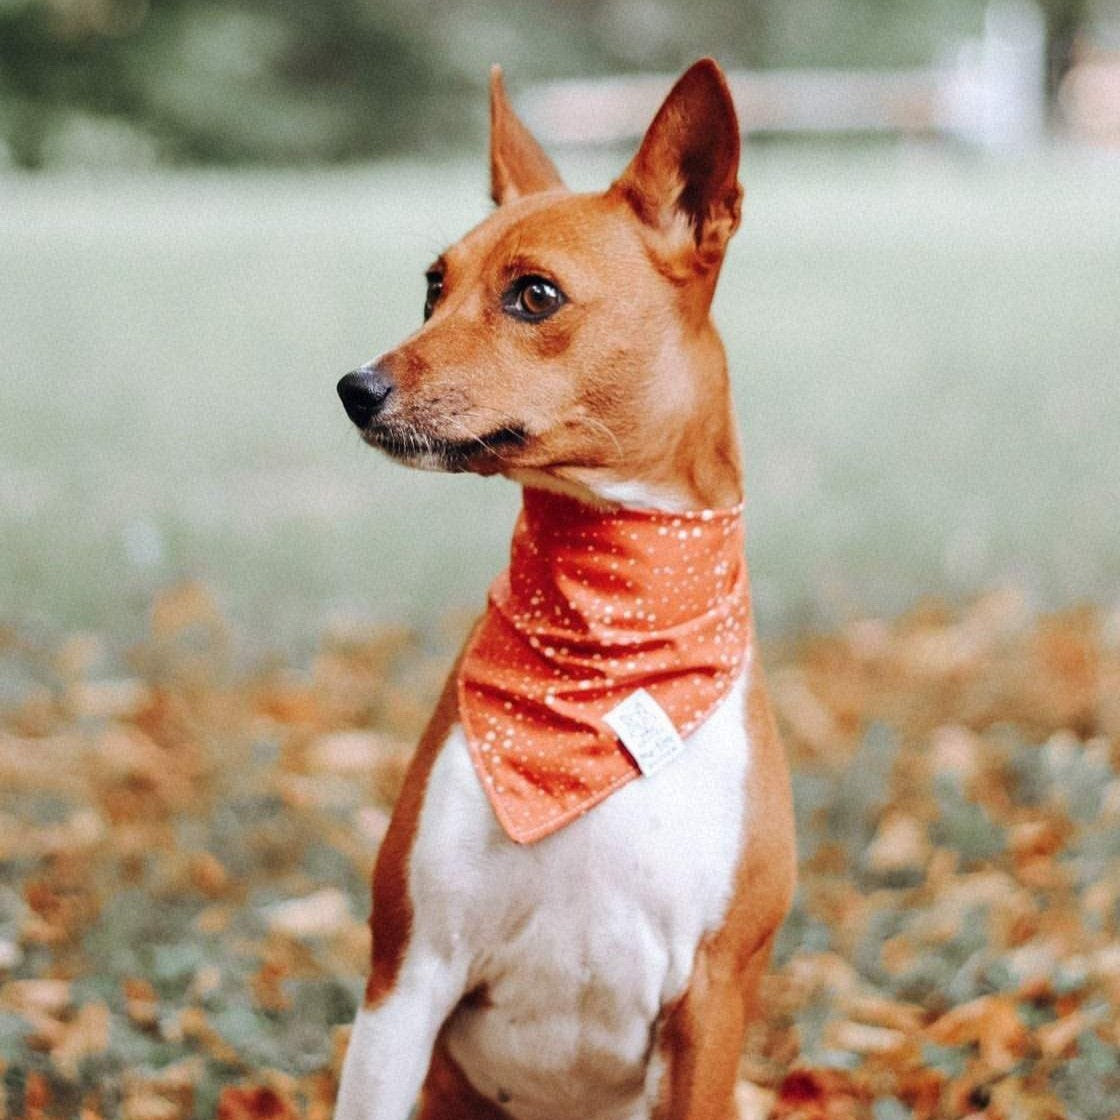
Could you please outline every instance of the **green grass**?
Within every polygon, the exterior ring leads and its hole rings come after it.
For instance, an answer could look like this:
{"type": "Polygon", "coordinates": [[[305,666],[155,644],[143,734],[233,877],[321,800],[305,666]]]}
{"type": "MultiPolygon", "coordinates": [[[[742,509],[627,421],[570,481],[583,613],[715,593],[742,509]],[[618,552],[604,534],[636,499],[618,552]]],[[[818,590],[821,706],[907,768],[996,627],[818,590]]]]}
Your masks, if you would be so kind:
{"type": "MultiPolygon", "coordinates": [[[[251,630],[268,642],[300,637],[333,612],[427,621],[457,606],[474,606],[503,560],[517,492],[506,482],[412,474],[362,447],[333,394],[336,376],[401,339],[419,323],[425,263],[486,212],[483,157],[467,165],[389,166],[316,174],[186,174],[148,178],[0,180],[0,618],[131,632],[153,587],[184,574],[204,577],[251,630]]],[[[843,154],[747,151],[745,221],[726,268],[716,311],[732,363],[747,455],[751,565],[761,619],[769,630],[833,620],[855,610],[892,611],[930,591],[962,597],[991,583],[1014,579],[1042,606],[1088,597],[1110,602],[1120,579],[1120,163],[1064,153],[997,162],[925,148],[843,154]]],[[[622,160],[599,158],[565,165],[578,186],[603,185],[622,160]]]]}

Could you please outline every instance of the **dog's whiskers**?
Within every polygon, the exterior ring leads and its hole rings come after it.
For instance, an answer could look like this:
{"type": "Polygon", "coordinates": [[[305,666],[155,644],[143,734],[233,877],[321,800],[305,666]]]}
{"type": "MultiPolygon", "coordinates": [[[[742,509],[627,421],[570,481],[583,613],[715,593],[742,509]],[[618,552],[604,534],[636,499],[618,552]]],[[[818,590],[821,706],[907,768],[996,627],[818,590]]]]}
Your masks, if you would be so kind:
{"type": "Polygon", "coordinates": [[[619,458],[624,459],[623,448],[618,438],[608,425],[594,417],[586,416],[581,416],[576,419],[577,424],[606,435],[612,442],[619,458]]]}
{"type": "MultiPolygon", "coordinates": [[[[499,459],[503,458],[502,453],[486,442],[486,439],[470,431],[466,424],[457,416],[450,416],[449,420],[459,430],[463,432],[469,442],[476,444],[483,450],[499,459]]],[[[499,433],[513,430],[506,427],[499,430],[499,433]]]]}

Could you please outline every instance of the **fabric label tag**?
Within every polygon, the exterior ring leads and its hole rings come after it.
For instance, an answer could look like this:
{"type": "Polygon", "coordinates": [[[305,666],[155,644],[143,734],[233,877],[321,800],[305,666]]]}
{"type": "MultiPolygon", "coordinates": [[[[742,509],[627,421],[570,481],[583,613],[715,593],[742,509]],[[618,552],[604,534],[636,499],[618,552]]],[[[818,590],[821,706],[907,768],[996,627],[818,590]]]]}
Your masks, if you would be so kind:
{"type": "Polygon", "coordinates": [[[641,772],[647,776],[662,768],[684,750],[685,744],[666,712],[646,690],[638,689],[604,715],[603,719],[615,732],[637,764],[641,772]]]}

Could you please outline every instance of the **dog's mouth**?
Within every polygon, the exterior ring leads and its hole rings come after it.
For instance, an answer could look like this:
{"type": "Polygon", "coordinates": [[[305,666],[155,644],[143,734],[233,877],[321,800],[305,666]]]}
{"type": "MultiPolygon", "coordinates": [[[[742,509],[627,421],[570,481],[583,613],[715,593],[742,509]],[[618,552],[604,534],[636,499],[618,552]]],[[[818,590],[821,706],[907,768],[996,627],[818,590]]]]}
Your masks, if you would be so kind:
{"type": "Polygon", "coordinates": [[[496,428],[485,434],[462,439],[448,439],[411,427],[383,424],[373,424],[362,433],[367,443],[381,450],[398,462],[423,469],[457,472],[490,468],[493,472],[502,469],[505,457],[524,446],[530,436],[521,425],[513,423],[496,428]]]}

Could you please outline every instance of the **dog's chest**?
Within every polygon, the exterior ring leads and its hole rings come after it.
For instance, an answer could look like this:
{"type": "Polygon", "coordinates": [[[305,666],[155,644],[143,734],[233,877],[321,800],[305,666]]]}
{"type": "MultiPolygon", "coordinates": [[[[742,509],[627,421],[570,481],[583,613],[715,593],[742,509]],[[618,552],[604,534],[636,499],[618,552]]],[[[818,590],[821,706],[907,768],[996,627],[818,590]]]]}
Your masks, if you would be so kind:
{"type": "Polygon", "coordinates": [[[745,672],[710,719],[690,737],[685,753],[663,770],[628,784],[587,815],[535,845],[514,845],[497,824],[471,765],[460,728],[454,727],[431,773],[409,872],[417,930],[439,952],[458,960],[475,995],[460,1007],[448,1025],[448,1046],[473,1083],[521,1120],[600,1114],[643,1116],[643,1104],[657,1088],[648,1066],[654,1024],[661,1009],[684,989],[701,937],[721,923],[731,892],[742,840],[749,746],[743,724],[745,672]]]}

